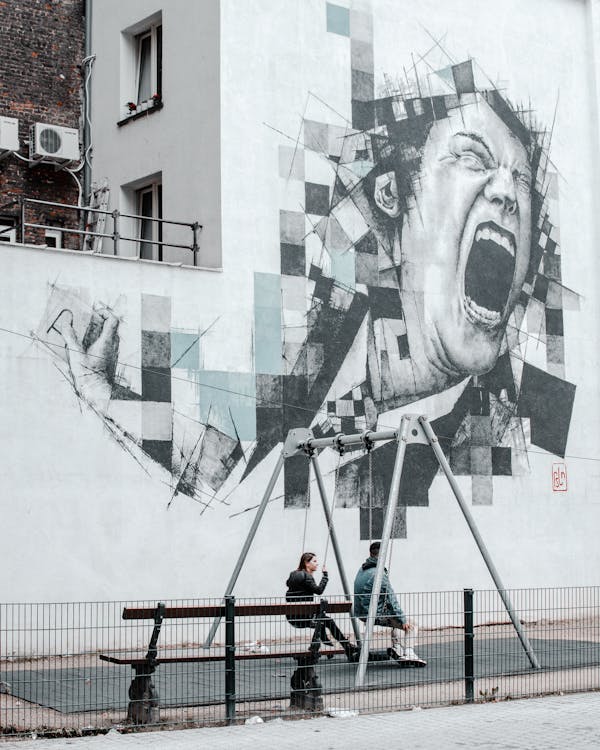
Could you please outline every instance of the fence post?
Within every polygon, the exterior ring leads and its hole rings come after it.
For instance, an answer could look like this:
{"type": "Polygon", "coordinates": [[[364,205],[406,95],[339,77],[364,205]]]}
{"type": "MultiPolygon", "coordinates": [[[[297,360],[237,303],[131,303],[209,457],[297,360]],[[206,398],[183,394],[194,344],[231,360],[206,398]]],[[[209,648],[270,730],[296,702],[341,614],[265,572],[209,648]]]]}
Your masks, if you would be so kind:
{"type": "Polygon", "coordinates": [[[230,595],[225,597],[225,697],[226,719],[228,725],[235,721],[236,704],[235,663],[235,597],[230,595]]]}
{"type": "Polygon", "coordinates": [[[119,220],[120,212],[116,209],[112,211],[113,225],[113,254],[118,257],[119,253],[119,240],[120,236],[119,231],[119,220]]]}
{"type": "Polygon", "coordinates": [[[191,225],[193,237],[192,251],[193,255],[193,266],[195,267],[197,264],[198,242],[198,231],[200,227],[199,222],[195,222],[191,225]]]}
{"type": "Polygon", "coordinates": [[[464,589],[464,665],[465,687],[465,699],[468,704],[474,702],[474,629],[473,606],[473,589],[464,589]]]}

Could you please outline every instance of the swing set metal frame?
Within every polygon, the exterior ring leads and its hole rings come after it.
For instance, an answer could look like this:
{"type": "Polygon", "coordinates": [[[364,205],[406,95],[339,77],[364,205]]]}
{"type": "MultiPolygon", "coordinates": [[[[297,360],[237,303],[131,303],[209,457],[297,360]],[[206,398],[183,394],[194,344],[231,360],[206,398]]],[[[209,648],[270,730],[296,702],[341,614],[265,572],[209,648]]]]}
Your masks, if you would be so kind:
{"type": "MultiPolygon", "coordinates": [[[[303,454],[311,461],[328,528],[328,534],[335,556],[345,597],[349,601],[353,600],[344,566],[323,479],[318,460],[318,452],[327,447],[332,448],[342,454],[346,447],[361,446],[369,453],[376,442],[396,440],[397,448],[385,515],[380,548],[364,635],[362,639],[357,617],[351,613],[351,620],[356,642],[360,643],[361,649],[355,680],[355,687],[363,686],[373,635],[373,631],[387,554],[395,515],[399,499],[400,482],[407,444],[417,444],[430,445],[461,510],[532,667],[538,669],[540,665],[490,555],[432,427],[425,415],[404,414],[397,430],[369,431],[347,435],[340,433],[333,437],[315,438],[311,430],[300,428],[290,430],[281,451],[226,589],[224,596],[231,596],[286,459],[303,454]]],[[[208,648],[214,639],[220,620],[218,616],[213,622],[203,648],[208,648]]]]}

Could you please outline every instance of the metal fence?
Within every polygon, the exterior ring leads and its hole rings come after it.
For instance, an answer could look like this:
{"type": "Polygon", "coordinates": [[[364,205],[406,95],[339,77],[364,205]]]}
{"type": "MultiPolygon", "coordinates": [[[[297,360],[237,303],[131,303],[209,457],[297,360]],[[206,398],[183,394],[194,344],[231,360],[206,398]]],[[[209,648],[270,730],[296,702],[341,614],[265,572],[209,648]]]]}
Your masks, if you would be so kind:
{"type": "MultiPolygon", "coordinates": [[[[391,629],[376,626],[372,653],[362,687],[355,687],[357,665],[335,639],[326,642],[314,621],[307,627],[295,627],[286,619],[283,599],[201,599],[158,602],[0,603],[0,733],[6,737],[34,731],[39,735],[75,735],[105,731],[114,727],[123,731],[156,726],[197,726],[239,722],[259,714],[264,720],[345,711],[373,712],[477,701],[507,700],[520,697],[600,688],[600,587],[573,588],[513,590],[509,593],[540,666],[534,669],[496,591],[456,591],[401,594],[400,599],[410,621],[419,625],[411,645],[426,666],[412,659],[390,658],[391,629]],[[223,616],[212,644],[206,642],[215,614],[223,616]],[[321,639],[315,656],[315,632],[321,639]]],[[[341,598],[327,597],[331,615],[345,636],[354,641],[350,608],[341,598]]]]}

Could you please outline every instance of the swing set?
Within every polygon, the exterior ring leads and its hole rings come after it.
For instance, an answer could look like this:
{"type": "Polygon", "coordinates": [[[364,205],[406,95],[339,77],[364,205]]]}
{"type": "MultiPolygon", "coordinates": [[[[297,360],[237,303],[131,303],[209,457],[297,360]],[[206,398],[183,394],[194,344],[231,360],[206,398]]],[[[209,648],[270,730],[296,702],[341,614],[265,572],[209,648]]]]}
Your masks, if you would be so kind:
{"type": "MultiPolygon", "coordinates": [[[[224,596],[231,596],[286,459],[297,455],[306,455],[310,462],[319,492],[328,530],[325,562],[330,541],[334,553],[346,601],[353,601],[333,522],[336,495],[329,505],[317,453],[328,446],[340,453],[335,475],[337,480],[341,457],[347,447],[362,446],[369,456],[369,507],[371,512],[372,480],[372,467],[371,452],[376,442],[396,440],[397,448],[381,538],[381,545],[376,568],[365,631],[362,638],[357,618],[351,612],[351,621],[356,642],[361,648],[355,680],[356,688],[363,685],[373,639],[373,631],[386,560],[388,553],[395,514],[398,505],[401,475],[407,445],[418,444],[430,446],[451,488],[532,667],[537,670],[540,665],[482,538],[438,440],[426,416],[404,414],[397,430],[369,431],[347,435],[339,433],[333,437],[315,438],[310,429],[298,428],[289,431],[226,589],[224,596]]],[[[203,648],[210,647],[220,622],[220,617],[215,617],[203,648]]],[[[307,493],[303,538],[304,543],[306,534],[308,510],[308,497],[307,493]]],[[[370,512],[369,522],[371,531],[371,516],[370,512]]]]}

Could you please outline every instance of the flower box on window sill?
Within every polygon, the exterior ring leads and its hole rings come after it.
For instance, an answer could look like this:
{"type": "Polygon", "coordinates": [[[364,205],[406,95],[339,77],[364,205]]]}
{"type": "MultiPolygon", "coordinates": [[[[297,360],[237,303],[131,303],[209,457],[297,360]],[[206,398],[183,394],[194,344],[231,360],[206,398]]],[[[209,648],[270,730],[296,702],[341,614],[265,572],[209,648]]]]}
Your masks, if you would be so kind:
{"type": "Polygon", "coordinates": [[[159,110],[163,108],[163,100],[155,95],[151,98],[140,103],[128,102],[125,106],[125,110],[124,117],[116,123],[119,127],[131,121],[159,110]]]}

